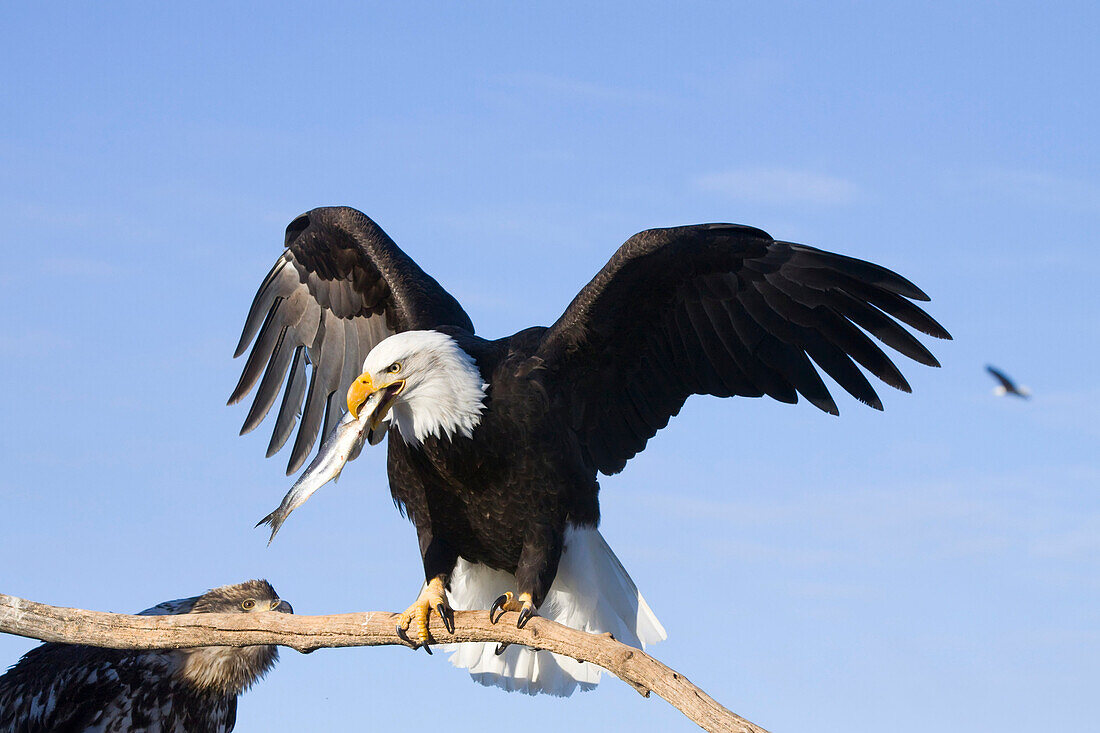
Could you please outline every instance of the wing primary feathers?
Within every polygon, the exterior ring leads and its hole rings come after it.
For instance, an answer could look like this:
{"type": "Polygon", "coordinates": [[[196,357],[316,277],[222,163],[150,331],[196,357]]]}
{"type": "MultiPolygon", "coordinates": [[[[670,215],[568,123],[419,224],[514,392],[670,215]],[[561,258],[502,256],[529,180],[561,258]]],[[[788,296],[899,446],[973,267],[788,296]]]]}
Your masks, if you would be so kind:
{"type": "Polygon", "coordinates": [[[872,340],[850,322],[830,309],[819,307],[816,311],[819,318],[819,331],[870,373],[891,387],[907,393],[912,392],[911,387],[898,368],[872,340]]]}
{"type": "Polygon", "coordinates": [[[249,432],[259,425],[266,416],[276,399],[293,356],[299,335],[299,326],[310,310],[308,306],[309,300],[304,290],[299,289],[281,304],[279,316],[284,325],[272,350],[271,355],[242,430],[242,434],[249,432]]]}
{"type": "Polygon", "coordinates": [[[878,309],[860,300],[844,290],[840,283],[820,289],[791,279],[788,274],[778,272],[765,277],[768,284],[791,299],[802,303],[811,308],[825,307],[859,326],[883,343],[915,361],[929,366],[938,367],[939,363],[931,353],[909,332],[878,309]]]}
{"type": "Polygon", "coordinates": [[[284,255],[279,258],[259,287],[250,308],[239,340],[234,353],[234,359],[242,355],[255,334],[275,298],[287,289],[281,279],[279,284],[285,287],[274,286],[274,281],[281,276],[288,263],[288,258],[284,255]]]}
{"type": "MultiPolygon", "coordinates": [[[[877,377],[891,386],[908,393],[911,389],[898,369],[880,349],[861,331],[845,318],[836,314],[830,307],[823,305],[812,306],[803,303],[765,281],[759,281],[754,284],[757,292],[767,306],[803,329],[808,329],[819,333],[877,377]]],[[[799,296],[812,295],[812,291],[798,292],[799,296]]]]}
{"type": "Polygon", "coordinates": [[[341,409],[339,396],[335,390],[326,398],[325,415],[322,431],[323,436],[328,436],[339,421],[343,414],[341,409]]]}
{"type": "MultiPolygon", "coordinates": [[[[320,385],[320,362],[321,354],[314,354],[311,349],[307,354],[311,363],[309,384],[298,432],[294,442],[286,471],[287,476],[293,474],[302,466],[313,447],[323,417],[320,401],[328,396],[319,394],[324,390],[320,385]]],[[[323,310],[318,332],[318,337],[323,347],[326,328],[330,317],[329,312],[323,310]]]]}
{"type": "Polygon", "coordinates": [[[315,402],[315,395],[318,391],[318,369],[314,364],[311,373],[300,426],[294,442],[286,470],[286,475],[292,475],[303,465],[312,448],[319,430],[322,416],[320,410],[312,407],[315,402]]]}
{"type": "Polygon", "coordinates": [[[902,296],[840,273],[833,274],[826,278],[815,275],[811,268],[798,271],[799,279],[810,286],[824,289],[839,288],[851,295],[861,299],[921,332],[936,338],[950,340],[951,336],[939,323],[917,306],[902,296]]]}
{"type": "MultiPolygon", "coordinates": [[[[240,401],[252,388],[258,380],[273,348],[275,343],[280,335],[281,329],[272,327],[277,312],[284,299],[276,297],[268,312],[252,350],[249,355],[239,381],[227,403],[231,405],[240,401]]],[[[247,431],[242,430],[242,434],[247,431]]]]}
{"type": "Polygon", "coordinates": [[[932,353],[911,334],[876,308],[861,302],[847,293],[839,291],[832,294],[835,298],[835,305],[837,312],[855,323],[883,343],[909,358],[930,367],[940,367],[939,363],[932,353]]]}
{"type": "Polygon", "coordinates": [[[305,365],[305,346],[298,346],[294,352],[290,374],[277,417],[275,427],[267,449],[266,457],[270,457],[280,450],[291,434],[301,411],[307,383],[305,365]]]}
{"type": "Polygon", "coordinates": [[[255,429],[267,414],[277,397],[285,375],[294,352],[291,348],[283,348],[289,326],[283,326],[273,349],[252,405],[241,428],[241,436],[255,429]]]}
{"type": "Polygon", "coordinates": [[[776,243],[789,246],[796,255],[800,264],[822,267],[884,289],[890,292],[912,299],[926,302],[930,300],[929,296],[907,279],[888,269],[866,261],[828,252],[806,245],[783,242],[776,243]]]}
{"type": "Polygon", "coordinates": [[[909,301],[895,294],[883,291],[874,292],[871,286],[866,286],[859,284],[853,294],[858,295],[867,293],[866,301],[877,307],[901,321],[923,333],[940,339],[951,340],[951,336],[939,323],[921,309],[909,301]]]}
{"type": "Polygon", "coordinates": [[[832,415],[839,415],[839,409],[810,359],[802,349],[794,347],[777,340],[762,343],[758,355],[762,362],[784,374],[798,392],[817,408],[832,415]]]}
{"type": "Polygon", "coordinates": [[[303,416],[288,468],[288,475],[298,470],[307,458],[315,443],[324,418],[328,399],[337,390],[344,359],[344,331],[339,318],[325,311],[322,333],[319,329],[320,351],[313,359],[313,371],[303,416]]]}
{"type": "Polygon", "coordinates": [[[864,375],[844,351],[814,332],[806,329],[806,352],[825,372],[850,394],[861,402],[879,411],[884,409],[879,397],[864,375]]]}

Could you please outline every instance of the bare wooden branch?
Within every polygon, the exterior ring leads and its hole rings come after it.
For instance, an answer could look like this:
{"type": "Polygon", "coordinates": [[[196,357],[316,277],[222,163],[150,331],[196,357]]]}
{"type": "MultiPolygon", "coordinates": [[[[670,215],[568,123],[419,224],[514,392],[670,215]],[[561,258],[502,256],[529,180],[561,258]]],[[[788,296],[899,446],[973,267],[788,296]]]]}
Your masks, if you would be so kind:
{"type": "MultiPolygon", "coordinates": [[[[279,614],[193,614],[158,616],[137,616],[51,606],[0,593],[0,632],[47,641],[124,649],[157,649],[211,646],[243,646],[269,644],[284,646],[306,653],[319,648],[390,645],[406,645],[396,634],[397,613],[373,612],[318,616],[279,614]]],[[[468,642],[508,642],[550,651],[595,664],[613,673],[648,698],[652,690],[705,730],[714,732],[761,733],[768,732],[727,710],[683,676],[643,652],[614,640],[609,634],[595,635],[578,631],[540,617],[532,618],[523,629],[517,629],[511,612],[499,623],[491,624],[485,611],[455,611],[455,634],[446,632],[433,614],[430,632],[439,643],[468,642]]]]}

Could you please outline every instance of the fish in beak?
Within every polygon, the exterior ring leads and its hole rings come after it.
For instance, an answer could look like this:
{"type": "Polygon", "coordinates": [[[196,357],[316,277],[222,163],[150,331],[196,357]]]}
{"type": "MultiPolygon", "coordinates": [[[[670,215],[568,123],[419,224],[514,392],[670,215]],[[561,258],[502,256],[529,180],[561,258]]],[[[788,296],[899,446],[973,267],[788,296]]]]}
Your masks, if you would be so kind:
{"type": "Polygon", "coordinates": [[[360,412],[368,401],[374,402],[372,406],[368,406],[368,418],[371,431],[376,431],[379,426],[386,418],[390,410],[405,387],[407,381],[401,378],[385,384],[376,384],[370,373],[362,373],[350,386],[347,395],[347,403],[348,411],[354,419],[359,419],[360,412]]]}
{"type": "MultiPolygon", "coordinates": [[[[366,418],[368,411],[362,419],[357,419],[349,413],[345,414],[319,449],[318,454],[284,497],[279,507],[259,522],[256,526],[267,524],[272,528],[268,544],[272,541],[289,514],[302,504],[323,485],[338,478],[346,463],[356,457],[361,449],[365,438],[364,433],[368,433],[369,422],[366,418]]],[[[376,393],[367,399],[373,403],[381,398],[381,393],[376,393]]],[[[366,407],[373,410],[373,404],[366,407]]]]}
{"type": "Polygon", "coordinates": [[[386,422],[390,410],[405,387],[405,380],[401,379],[382,385],[374,384],[370,373],[364,373],[353,382],[347,394],[348,411],[319,449],[318,454],[288,492],[278,508],[263,519],[257,525],[267,524],[272,528],[269,544],[291,512],[302,504],[323,485],[338,478],[347,462],[357,457],[365,442],[375,446],[385,435],[385,429],[378,429],[386,422]]]}

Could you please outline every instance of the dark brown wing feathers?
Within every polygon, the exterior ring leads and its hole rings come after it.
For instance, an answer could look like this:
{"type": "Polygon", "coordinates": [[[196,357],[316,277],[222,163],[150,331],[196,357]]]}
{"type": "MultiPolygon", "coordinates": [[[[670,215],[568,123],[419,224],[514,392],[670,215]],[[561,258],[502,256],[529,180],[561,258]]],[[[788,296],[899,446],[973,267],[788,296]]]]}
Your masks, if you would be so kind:
{"type": "Polygon", "coordinates": [[[858,400],[880,410],[883,405],[863,369],[896,389],[911,390],[903,375],[874,339],[921,363],[939,366],[932,354],[898,322],[940,339],[950,334],[911,301],[929,297],[906,278],[874,264],[796,244],[775,241],[761,230],[726,223],[644,231],[628,240],[576,298],[546,334],[536,355],[568,386],[573,424],[596,467],[604,473],[618,472],[693,394],[767,396],[791,404],[801,395],[826,412],[838,414],[837,406],[818,372],[819,368],[858,400]]]}

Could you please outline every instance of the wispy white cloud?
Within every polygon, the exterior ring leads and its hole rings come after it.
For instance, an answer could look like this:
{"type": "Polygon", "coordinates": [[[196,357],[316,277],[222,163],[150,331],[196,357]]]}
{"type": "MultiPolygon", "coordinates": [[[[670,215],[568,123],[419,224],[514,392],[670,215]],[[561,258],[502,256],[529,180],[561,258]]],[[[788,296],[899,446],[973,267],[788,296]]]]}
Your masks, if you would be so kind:
{"type": "Polygon", "coordinates": [[[695,179],[695,185],[701,190],[720,194],[740,201],[763,204],[789,204],[842,205],[849,204],[859,199],[861,195],[859,187],[851,181],[837,177],[809,171],[775,167],[751,167],[702,175],[695,179]]]}

